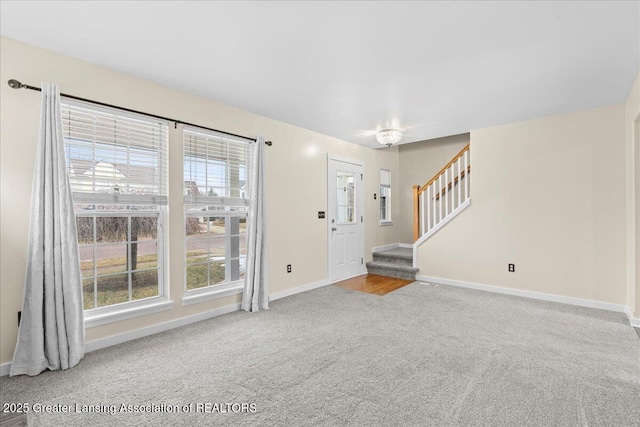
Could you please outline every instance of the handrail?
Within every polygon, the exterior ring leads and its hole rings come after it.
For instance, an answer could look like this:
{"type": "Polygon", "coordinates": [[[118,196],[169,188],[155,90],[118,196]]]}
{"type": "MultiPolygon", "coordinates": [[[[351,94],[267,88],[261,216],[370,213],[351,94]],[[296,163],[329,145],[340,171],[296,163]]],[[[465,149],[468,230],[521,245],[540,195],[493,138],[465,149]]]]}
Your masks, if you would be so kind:
{"type": "MultiPolygon", "coordinates": [[[[447,184],[445,184],[443,188],[437,193],[435,193],[435,197],[434,195],[435,200],[439,200],[441,194],[444,196],[449,190],[450,192],[453,186],[454,188],[456,184],[457,186],[458,180],[458,176],[455,176],[454,179],[447,184]]],[[[463,178],[465,177],[466,173],[471,171],[471,165],[467,165],[467,171],[466,171],[462,169],[460,177],[463,178]]]]}
{"type": "Polygon", "coordinates": [[[434,182],[438,179],[441,174],[445,172],[448,168],[467,152],[470,148],[470,142],[450,161],[423,186],[419,188],[418,194],[423,192],[434,182]]]}
{"type": "Polygon", "coordinates": [[[468,144],[459,152],[436,174],[423,186],[417,185],[412,186],[413,200],[413,235],[415,243],[422,236],[427,238],[450,220],[452,215],[456,215],[469,204],[469,175],[471,171],[470,158],[470,144],[468,144]],[[461,184],[461,179],[465,179],[465,186],[458,187],[457,196],[453,189],[461,184]],[[452,197],[448,195],[453,192],[452,197]]]}

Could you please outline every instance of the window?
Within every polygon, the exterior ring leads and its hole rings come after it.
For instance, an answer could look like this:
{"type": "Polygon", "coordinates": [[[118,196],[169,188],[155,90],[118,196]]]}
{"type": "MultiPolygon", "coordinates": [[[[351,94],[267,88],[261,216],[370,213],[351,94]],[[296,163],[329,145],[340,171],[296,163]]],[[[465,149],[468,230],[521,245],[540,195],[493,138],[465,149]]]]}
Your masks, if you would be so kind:
{"type": "Polygon", "coordinates": [[[63,133],[68,174],[74,198],[83,285],[84,309],[96,314],[114,310],[114,306],[122,304],[142,305],[165,295],[163,278],[165,274],[163,228],[167,199],[167,164],[168,124],[151,118],[91,104],[63,99],[62,106],[63,133]]]}
{"type": "Polygon", "coordinates": [[[210,292],[225,289],[238,289],[242,287],[245,273],[246,259],[246,222],[249,205],[247,180],[249,175],[250,147],[246,141],[221,134],[188,127],[183,131],[185,229],[186,249],[186,263],[185,280],[187,292],[196,291],[210,292]]]}
{"type": "Polygon", "coordinates": [[[352,223],[356,222],[356,214],[355,209],[356,205],[355,200],[355,177],[353,172],[337,171],[337,223],[352,223]]]}
{"type": "Polygon", "coordinates": [[[381,169],[380,172],[380,224],[391,224],[391,174],[389,170],[381,169]]]}

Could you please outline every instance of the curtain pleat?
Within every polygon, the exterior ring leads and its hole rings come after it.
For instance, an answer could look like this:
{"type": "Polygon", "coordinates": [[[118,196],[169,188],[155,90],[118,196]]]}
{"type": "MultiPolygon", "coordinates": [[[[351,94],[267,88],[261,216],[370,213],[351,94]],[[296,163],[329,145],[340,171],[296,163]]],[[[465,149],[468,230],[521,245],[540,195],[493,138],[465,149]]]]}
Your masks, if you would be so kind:
{"type": "Polygon", "coordinates": [[[84,355],[84,334],[82,285],[73,201],[66,167],[60,105],[60,96],[58,86],[43,82],[41,97],[41,116],[32,191],[29,240],[22,314],[10,375],[36,375],[45,370],[67,369],[76,365],[84,355]]]}
{"type": "Polygon", "coordinates": [[[254,312],[269,309],[269,304],[266,255],[266,218],[264,170],[265,166],[265,147],[264,138],[258,137],[256,143],[252,145],[250,189],[250,208],[247,227],[248,231],[248,238],[245,285],[242,302],[242,310],[254,312]]]}

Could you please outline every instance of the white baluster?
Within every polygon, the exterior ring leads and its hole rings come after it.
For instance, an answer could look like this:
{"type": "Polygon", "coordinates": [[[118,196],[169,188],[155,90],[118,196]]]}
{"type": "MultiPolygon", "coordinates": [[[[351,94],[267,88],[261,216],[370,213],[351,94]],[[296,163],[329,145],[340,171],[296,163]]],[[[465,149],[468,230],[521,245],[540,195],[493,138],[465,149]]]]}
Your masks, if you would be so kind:
{"type": "Polygon", "coordinates": [[[425,191],[427,194],[426,199],[427,197],[426,210],[426,230],[429,231],[431,227],[430,225],[431,215],[431,200],[429,196],[431,187],[430,185],[425,191]]]}
{"type": "Polygon", "coordinates": [[[421,236],[425,234],[426,221],[425,208],[425,195],[424,190],[420,195],[420,220],[421,232],[421,236]]]}
{"type": "Polygon", "coordinates": [[[431,193],[431,198],[433,199],[433,203],[432,222],[432,227],[434,227],[437,223],[436,219],[437,213],[436,209],[437,205],[435,197],[435,182],[430,185],[431,193]]]}
{"type": "Polygon", "coordinates": [[[440,190],[444,192],[445,202],[445,217],[448,216],[449,212],[449,194],[448,189],[449,175],[449,171],[450,167],[445,170],[444,176],[445,174],[445,180],[444,189],[440,190]]]}
{"type": "Polygon", "coordinates": [[[453,174],[454,176],[453,163],[449,168],[449,177],[447,180],[447,184],[445,185],[447,188],[447,203],[449,203],[449,208],[450,206],[449,212],[453,211],[453,200],[451,197],[451,193],[453,193],[453,174]],[[449,188],[449,184],[451,184],[451,188],[449,188]]]}
{"type": "Polygon", "coordinates": [[[447,216],[453,210],[453,206],[451,203],[450,191],[449,184],[453,179],[453,171],[451,165],[447,170],[447,177],[445,185],[446,194],[448,210],[447,208],[447,216]]]}
{"type": "Polygon", "coordinates": [[[457,159],[458,175],[458,184],[457,188],[458,192],[458,207],[461,203],[461,199],[462,193],[461,191],[462,187],[462,183],[461,178],[462,180],[461,167],[461,157],[457,159]]]}
{"type": "Polygon", "coordinates": [[[469,150],[467,150],[464,155],[465,161],[464,160],[465,180],[465,200],[466,200],[470,197],[469,190],[469,167],[468,169],[469,163],[469,150]]]}
{"type": "Polygon", "coordinates": [[[439,205],[439,211],[438,222],[442,221],[443,215],[442,217],[443,206],[442,183],[442,177],[443,175],[441,174],[438,179],[439,205]]]}
{"type": "Polygon", "coordinates": [[[455,162],[451,167],[450,180],[451,186],[448,190],[452,194],[448,195],[450,196],[450,205],[451,207],[450,212],[453,212],[456,206],[455,199],[455,179],[456,175],[455,168],[455,162]]]}

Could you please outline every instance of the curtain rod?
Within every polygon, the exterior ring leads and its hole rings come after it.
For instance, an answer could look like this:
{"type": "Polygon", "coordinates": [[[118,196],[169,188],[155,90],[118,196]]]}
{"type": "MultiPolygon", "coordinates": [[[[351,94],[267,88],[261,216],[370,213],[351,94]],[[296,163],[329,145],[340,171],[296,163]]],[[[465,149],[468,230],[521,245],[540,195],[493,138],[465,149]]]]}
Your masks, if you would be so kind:
{"type": "MultiPolygon", "coordinates": [[[[62,93],[60,95],[67,98],[92,103],[97,105],[119,109],[128,112],[140,114],[152,117],[159,119],[181,124],[191,126],[224,134],[256,142],[256,139],[220,130],[194,124],[180,120],[165,117],[119,106],[75,96],[62,93]]],[[[9,86],[14,89],[27,89],[41,92],[41,88],[21,83],[20,81],[11,78],[8,82],[9,86]]],[[[272,146],[272,141],[265,141],[266,146],[272,146]]]]}

